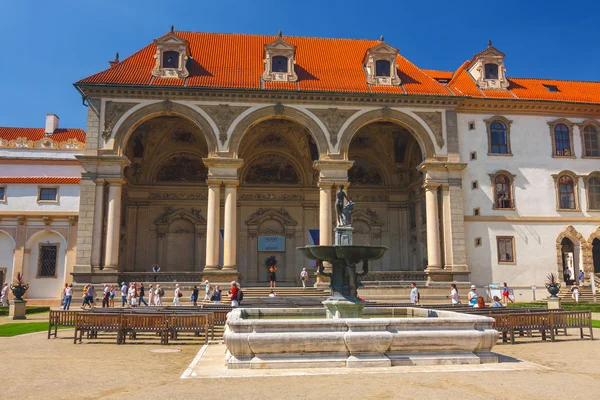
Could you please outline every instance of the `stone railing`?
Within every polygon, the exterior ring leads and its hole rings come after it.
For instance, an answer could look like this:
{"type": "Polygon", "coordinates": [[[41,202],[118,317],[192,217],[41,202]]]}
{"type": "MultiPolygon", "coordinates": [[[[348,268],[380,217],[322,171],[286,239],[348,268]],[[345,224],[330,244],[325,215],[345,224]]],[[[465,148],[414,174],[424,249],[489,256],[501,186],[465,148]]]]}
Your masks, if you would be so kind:
{"type": "Polygon", "coordinates": [[[365,276],[360,279],[364,282],[385,281],[424,281],[428,278],[424,271],[372,271],[365,276]]]}
{"type": "Polygon", "coordinates": [[[119,280],[127,282],[202,282],[202,271],[194,272],[160,272],[156,273],[149,271],[151,272],[124,272],[119,274],[119,280]]]}

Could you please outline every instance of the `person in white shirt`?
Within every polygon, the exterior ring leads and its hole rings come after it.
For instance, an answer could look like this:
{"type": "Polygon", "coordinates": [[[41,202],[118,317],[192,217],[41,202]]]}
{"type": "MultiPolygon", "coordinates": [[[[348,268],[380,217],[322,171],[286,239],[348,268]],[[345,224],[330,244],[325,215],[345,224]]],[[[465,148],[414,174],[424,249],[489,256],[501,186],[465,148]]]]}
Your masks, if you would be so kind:
{"type": "Polygon", "coordinates": [[[212,292],[212,288],[209,281],[207,280],[205,280],[205,295],[203,301],[210,301],[211,296],[212,292]]]}
{"type": "Polygon", "coordinates": [[[121,291],[122,307],[126,307],[125,306],[127,302],[127,300],[128,286],[124,283],[126,282],[122,282],[121,291]]]}
{"type": "Polygon", "coordinates": [[[158,284],[156,285],[154,301],[156,306],[162,306],[162,297],[161,293],[165,294],[160,286],[160,284],[158,284]]]}
{"type": "Polygon", "coordinates": [[[176,284],[176,287],[174,291],[173,305],[178,306],[182,305],[181,304],[180,301],[180,297],[182,297],[181,288],[180,290],[179,284],[176,284]]]}
{"type": "Polygon", "coordinates": [[[67,285],[64,290],[65,296],[65,300],[63,309],[65,310],[69,310],[72,299],[73,290],[72,288],[72,284],[67,285]]]}
{"type": "Polygon", "coordinates": [[[411,285],[410,300],[412,304],[416,305],[419,303],[420,297],[418,289],[416,286],[416,283],[412,282],[411,285]]]}
{"type": "Polygon", "coordinates": [[[8,283],[5,282],[3,285],[0,295],[0,302],[2,306],[9,306],[8,295],[8,283]]]}
{"type": "Polygon", "coordinates": [[[277,295],[272,289],[269,294],[269,297],[276,297],[277,295]]]}
{"type": "Polygon", "coordinates": [[[456,305],[460,304],[460,301],[458,291],[456,285],[457,284],[451,284],[451,293],[450,291],[451,303],[452,305],[456,305]]]}
{"type": "Polygon", "coordinates": [[[307,268],[303,268],[303,269],[300,274],[301,284],[302,282],[303,289],[306,289],[306,282],[308,279],[308,273],[306,269],[307,268]]]}

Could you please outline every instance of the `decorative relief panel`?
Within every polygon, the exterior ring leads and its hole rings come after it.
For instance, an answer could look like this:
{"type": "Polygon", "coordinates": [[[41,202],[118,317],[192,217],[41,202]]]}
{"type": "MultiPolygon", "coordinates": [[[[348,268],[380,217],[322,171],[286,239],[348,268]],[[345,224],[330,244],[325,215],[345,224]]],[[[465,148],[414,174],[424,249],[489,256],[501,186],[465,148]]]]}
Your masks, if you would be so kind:
{"type": "Polygon", "coordinates": [[[252,161],[252,163],[246,171],[244,181],[247,183],[272,183],[295,184],[300,182],[299,176],[291,162],[281,155],[277,154],[265,154],[252,161]]]}
{"type": "Polygon", "coordinates": [[[104,128],[102,134],[103,138],[107,140],[111,137],[114,127],[117,122],[124,114],[138,103],[120,102],[106,101],[105,108],[104,124],[104,128]]]}
{"type": "Polygon", "coordinates": [[[208,197],[207,194],[199,193],[188,193],[166,192],[150,192],[148,198],[151,200],[207,200],[208,197]]]}
{"type": "Polygon", "coordinates": [[[335,146],[338,141],[338,134],[340,130],[343,125],[351,116],[355,114],[358,110],[343,110],[336,108],[330,108],[326,109],[309,109],[309,111],[316,115],[323,123],[326,126],[330,136],[330,142],[335,146]]]}
{"type": "Polygon", "coordinates": [[[158,182],[204,182],[207,178],[208,170],[200,157],[189,153],[180,153],[171,158],[167,161],[158,169],[155,180],[158,182]]]}
{"type": "Polygon", "coordinates": [[[423,119],[432,131],[436,140],[436,142],[441,149],[444,146],[445,142],[443,135],[442,124],[442,116],[441,112],[414,112],[422,119],[423,119]]]}
{"type": "Polygon", "coordinates": [[[383,184],[383,178],[379,168],[371,163],[368,159],[359,157],[353,157],[354,164],[353,165],[348,172],[348,179],[351,184],[356,185],[379,185],[383,184]]]}
{"type": "Polygon", "coordinates": [[[231,106],[227,104],[220,104],[215,106],[202,105],[201,108],[209,114],[209,116],[213,119],[219,130],[219,139],[223,145],[227,140],[227,131],[234,119],[238,117],[243,112],[250,107],[236,106],[231,106]]]}
{"type": "Polygon", "coordinates": [[[304,199],[303,195],[291,194],[285,194],[263,193],[253,193],[249,194],[239,194],[239,201],[300,201],[304,199]]]}

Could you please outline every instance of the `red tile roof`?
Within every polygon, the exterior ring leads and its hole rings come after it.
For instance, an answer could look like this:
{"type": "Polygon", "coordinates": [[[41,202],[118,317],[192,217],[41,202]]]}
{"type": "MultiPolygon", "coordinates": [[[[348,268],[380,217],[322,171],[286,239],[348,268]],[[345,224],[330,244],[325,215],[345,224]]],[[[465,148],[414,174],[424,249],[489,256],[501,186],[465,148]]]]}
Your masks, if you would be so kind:
{"type": "Polygon", "coordinates": [[[14,184],[78,184],[82,181],[80,177],[0,177],[0,183],[7,184],[9,183],[14,184]]]}
{"type": "MultiPolygon", "coordinates": [[[[45,128],[28,128],[6,127],[0,127],[0,138],[7,140],[15,140],[21,136],[33,141],[38,141],[46,138],[45,133],[45,128]]],[[[75,139],[80,142],[85,143],[86,138],[85,133],[82,129],[76,128],[68,128],[64,129],[57,129],[54,134],[47,136],[55,142],[63,142],[71,139],[75,139]]]]}
{"type": "Polygon", "coordinates": [[[438,79],[451,79],[453,75],[453,71],[445,71],[433,70],[423,69],[422,71],[426,73],[428,75],[437,80],[438,79]]]}
{"type": "Polygon", "coordinates": [[[192,58],[188,65],[189,77],[185,79],[163,78],[153,78],[152,71],[155,64],[154,56],[156,49],[154,42],[113,67],[84,79],[77,83],[130,85],[175,86],[219,88],[252,89],[365,93],[452,95],[446,88],[402,56],[397,57],[401,87],[367,85],[363,62],[367,50],[382,42],[375,40],[314,38],[284,36],[285,40],[296,47],[295,66],[298,81],[293,83],[283,83],[265,82],[261,86],[261,79],[264,69],[264,46],[278,38],[275,36],[186,32],[175,32],[178,36],[188,41],[192,58]]]}

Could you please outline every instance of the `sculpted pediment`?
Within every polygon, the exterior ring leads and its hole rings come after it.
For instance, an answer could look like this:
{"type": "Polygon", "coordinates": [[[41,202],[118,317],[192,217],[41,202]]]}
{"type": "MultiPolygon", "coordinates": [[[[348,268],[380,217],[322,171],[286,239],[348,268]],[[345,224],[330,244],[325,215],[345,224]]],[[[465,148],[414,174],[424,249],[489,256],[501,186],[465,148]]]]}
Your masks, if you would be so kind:
{"type": "Polygon", "coordinates": [[[196,225],[199,224],[206,224],[206,220],[200,213],[200,211],[193,208],[189,211],[182,208],[174,210],[170,207],[165,207],[165,212],[158,217],[155,222],[156,225],[170,225],[174,221],[178,219],[185,219],[196,225]]]}
{"type": "Polygon", "coordinates": [[[246,225],[260,225],[264,220],[274,219],[278,221],[285,226],[293,226],[297,225],[297,223],[284,208],[278,210],[269,208],[267,209],[259,208],[254,214],[250,216],[246,222],[246,225]]]}

